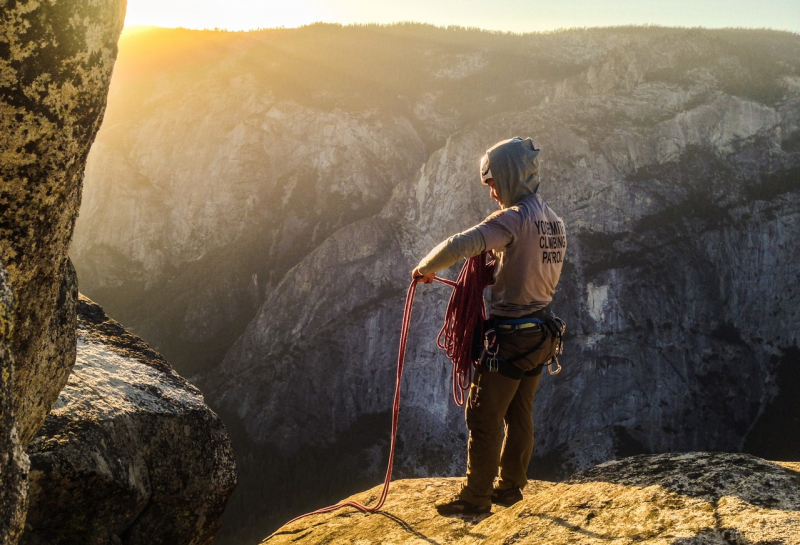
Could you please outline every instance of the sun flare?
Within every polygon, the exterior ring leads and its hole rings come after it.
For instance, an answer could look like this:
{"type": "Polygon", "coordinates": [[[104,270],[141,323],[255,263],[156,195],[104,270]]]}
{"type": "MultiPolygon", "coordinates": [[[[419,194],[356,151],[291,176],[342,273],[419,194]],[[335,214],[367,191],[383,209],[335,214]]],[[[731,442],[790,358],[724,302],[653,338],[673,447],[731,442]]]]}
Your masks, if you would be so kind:
{"type": "Polygon", "coordinates": [[[332,20],[337,14],[325,0],[294,0],[290,2],[282,0],[267,0],[263,1],[243,0],[235,3],[235,7],[215,1],[205,0],[172,0],[165,2],[158,0],[129,0],[126,19],[126,28],[137,26],[180,27],[202,29],[250,30],[259,28],[296,27],[320,21],[332,20]]]}

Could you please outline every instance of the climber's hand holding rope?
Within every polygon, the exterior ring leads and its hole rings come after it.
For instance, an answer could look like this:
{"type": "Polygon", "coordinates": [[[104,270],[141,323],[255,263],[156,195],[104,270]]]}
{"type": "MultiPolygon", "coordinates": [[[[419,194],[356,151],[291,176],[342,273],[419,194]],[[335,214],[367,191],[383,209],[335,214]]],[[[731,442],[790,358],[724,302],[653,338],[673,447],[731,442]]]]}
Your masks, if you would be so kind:
{"type": "Polygon", "coordinates": [[[436,276],[434,272],[431,272],[426,274],[422,274],[418,268],[412,271],[412,279],[425,284],[431,284],[436,276]]]}

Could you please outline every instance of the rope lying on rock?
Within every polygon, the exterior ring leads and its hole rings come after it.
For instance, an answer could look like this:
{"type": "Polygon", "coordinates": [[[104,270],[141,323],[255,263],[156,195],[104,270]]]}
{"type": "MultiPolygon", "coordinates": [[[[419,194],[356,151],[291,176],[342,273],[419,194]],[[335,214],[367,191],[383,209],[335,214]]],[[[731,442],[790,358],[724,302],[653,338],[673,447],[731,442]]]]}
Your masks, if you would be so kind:
{"type": "MultiPolygon", "coordinates": [[[[471,365],[470,354],[473,331],[478,318],[485,320],[482,291],[491,282],[493,262],[485,265],[485,253],[467,260],[456,282],[437,277],[433,279],[453,287],[453,293],[449,301],[444,325],[437,339],[437,344],[446,351],[454,365],[453,376],[453,386],[454,398],[459,406],[463,405],[465,390],[469,388],[471,377],[471,365]]],[[[388,464],[381,495],[374,506],[367,506],[355,501],[347,501],[319,509],[292,519],[284,525],[287,525],[313,515],[328,513],[346,507],[352,507],[366,513],[373,513],[381,509],[387,498],[392,473],[399,416],[401,384],[409,329],[413,304],[418,281],[414,279],[408,288],[402,322],[397,364],[395,393],[393,403],[390,450],[388,464]]]]}

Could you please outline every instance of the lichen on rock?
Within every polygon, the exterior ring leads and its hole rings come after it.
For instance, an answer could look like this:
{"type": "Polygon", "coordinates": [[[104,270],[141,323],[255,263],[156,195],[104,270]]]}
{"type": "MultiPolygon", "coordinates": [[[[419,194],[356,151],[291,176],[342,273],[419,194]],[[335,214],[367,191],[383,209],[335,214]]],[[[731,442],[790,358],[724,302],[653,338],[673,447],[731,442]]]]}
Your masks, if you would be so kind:
{"type": "Polygon", "coordinates": [[[13,408],[13,383],[14,361],[9,345],[13,327],[12,317],[13,307],[13,298],[4,268],[0,262],[0,495],[0,544],[15,543],[22,531],[27,505],[27,483],[28,459],[20,445],[13,408]]]}
{"type": "Polygon", "coordinates": [[[16,360],[14,405],[22,444],[26,445],[37,431],[67,378],[75,357],[75,306],[77,298],[77,280],[67,254],[80,202],[86,157],[101,122],[125,11],[125,0],[82,0],[71,2],[14,2],[3,5],[0,74],[0,164],[0,257],[4,262],[16,300],[12,319],[16,326],[10,343],[16,360]]]}

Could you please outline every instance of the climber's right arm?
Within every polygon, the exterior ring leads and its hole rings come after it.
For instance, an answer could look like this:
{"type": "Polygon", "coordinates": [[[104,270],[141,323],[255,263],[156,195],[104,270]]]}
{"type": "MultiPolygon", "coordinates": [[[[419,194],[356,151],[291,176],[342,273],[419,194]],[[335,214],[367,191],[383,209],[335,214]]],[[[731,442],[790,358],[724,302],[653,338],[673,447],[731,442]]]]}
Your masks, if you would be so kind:
{"type": "MultiPolygon", "coordinates": [[[[475,226],[463,232],[453,235],[433,248],[420,262],[412,274],[413,278],[422,277],[426,278],[431,274],[450,267],[462,258],[469,258],[479,254],[487,248],[483,236],[475,226]]],[[[429,276],[432,282],[433,276],[429,276]]]]}

